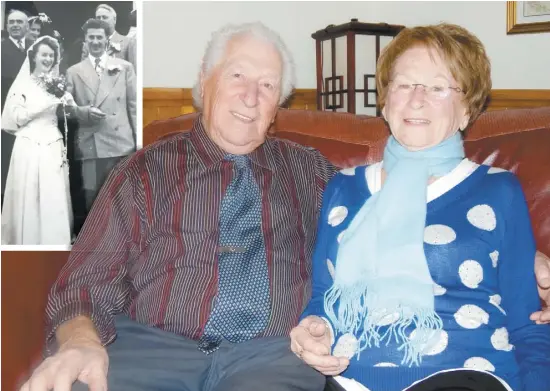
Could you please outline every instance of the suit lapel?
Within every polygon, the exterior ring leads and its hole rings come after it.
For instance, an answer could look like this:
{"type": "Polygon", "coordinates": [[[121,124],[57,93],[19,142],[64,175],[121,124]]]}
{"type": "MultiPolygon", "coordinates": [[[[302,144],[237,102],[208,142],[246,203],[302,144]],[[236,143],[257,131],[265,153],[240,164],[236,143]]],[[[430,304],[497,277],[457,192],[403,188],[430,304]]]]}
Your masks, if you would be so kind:
{"type": "Polygon", "coordinates": [[[98,76],[96,72],[89,59],[87,58],[81,62],[81,73],[77,73],[80,77],[86,86],[91,90],[95,96],[99,87],[100,81],[98,76]]]}
{"type": "Polygon", "coordinates": [[[112,38],[111,39],[112,42],[116,42],[118,43],[122,41],[122,37],[116,30],[113,34],[112,38]]]}
{"type": "Polygon", "coordinates": [[[96,98],[95,102],[97,107],[99,107],[109,94],[112,90],[122,72],[122,69],[114,74],[109,76],[109,66],[114,65],[114,66],[119,65],[112,62],[110,58],[109,58],[106,63],[105,69],[103,71],[99,86],[99,89],[96,98]]]}

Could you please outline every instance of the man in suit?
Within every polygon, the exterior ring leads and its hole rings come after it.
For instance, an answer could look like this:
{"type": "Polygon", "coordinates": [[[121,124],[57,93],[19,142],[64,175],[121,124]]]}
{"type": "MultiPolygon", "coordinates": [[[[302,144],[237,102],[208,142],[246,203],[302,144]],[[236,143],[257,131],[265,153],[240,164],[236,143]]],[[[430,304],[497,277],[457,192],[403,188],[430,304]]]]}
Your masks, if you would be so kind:
{"type": "Polygon", "coordinates": [[[108,54],[128,61],[128,39],[116,31],[116,27],[117,15],[115,10],[111,6],[104,4],[100,4],[96,9],[95,15],[96,19],[104,21],[108,26],[107,34],[109,43],[107,50],[108,54]]]}
{"type": "MultiPolygon", "coordinates": [[[[17,10],[13,10],[8,14],[7,21],[7,28],[9,36],[1,42],[1,51],[2,55],[1,66],[1,106],[3,110],[8,93],[11,86],[17,76],[26,56],[26,51],[32,43],[26,37],[29,28],[27,15],[21,11],[17,10]]],[[[1,142],[2,146],[1,151],[2,166],[1,175],[1,194],[3,204],[5,184],[7,177],[12,150],[15,139],[15,136],[2,130],[1,135],[1,142]]]]}
{"type": "Polygon", "coordinates": [[[74,97],[77,106],[72,114],[78,119],[79,126],[74,137],[74,152],[76,163],[81,173],[82,183],[87,210],[89,210],[108,173],[122,158],[136,151],[136,79],[132,64],[124,60],[108,56],[106,51],[108,32],[108,26],[103,20],[89,19],[83,27],[85,42],[89,55],[84,60],[68,69],[67,74],[67,89],[74,97]]]}

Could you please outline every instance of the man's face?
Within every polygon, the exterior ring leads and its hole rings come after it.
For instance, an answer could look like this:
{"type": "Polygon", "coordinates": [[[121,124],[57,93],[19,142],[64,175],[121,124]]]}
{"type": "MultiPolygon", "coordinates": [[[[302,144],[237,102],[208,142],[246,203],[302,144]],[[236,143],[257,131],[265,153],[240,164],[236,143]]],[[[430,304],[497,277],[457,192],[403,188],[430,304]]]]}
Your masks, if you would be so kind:
{"type": "Polygon", "coordinates": [[[282,74],[282,60],[280,54],[272,44],[249,35],[245,35],[233,38],[228,44],[224,55],[216,66],[208,74],[201,77],[201,86],[203,101],[203,117],[205,127],[211,139],[226,152],[234,154],[246,154],[251,152],[264,142],[269,127],[275,117],[281,93],[280,87],[282,74]]]}
{"type": "Polygon", "coordinates": [[[28,29],[28,19],[24,12],[16,11],[11,13],[8,17],[7,22],[7,27],[9,35],[14,39],[18,40],[24,38],[27,33],[28,29]]]}
{"type": "Polygon", "coordinates": [[[95,57],[99,57],[105,52],[107,41],[107,37],[104,29],[100,28],[97,29],[91,28],[87,30],[85,38],[86,44],[88,48],[88,52],[95,57]]]}
{"type": "Polygon", "coordinates": [[[116,17],[108,10],[104,8],[99,8],[96,12],[95,18],[99,20],[102,20],[107,23],[109,27],[109,31],[108,32],[109,36],[115,31],[116,21],[116,17]]]}

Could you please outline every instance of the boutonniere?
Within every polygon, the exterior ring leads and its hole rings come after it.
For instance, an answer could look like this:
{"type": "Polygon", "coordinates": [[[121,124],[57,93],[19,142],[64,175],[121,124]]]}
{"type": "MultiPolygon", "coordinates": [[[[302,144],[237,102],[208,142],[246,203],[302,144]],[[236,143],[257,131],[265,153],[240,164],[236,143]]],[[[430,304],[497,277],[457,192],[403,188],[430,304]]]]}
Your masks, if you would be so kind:
{"type": "Polygon", "coordinates": [[[110,75],[114,75],[121,71],[122,69],[123,68],[119,65],[109,65],[107,68],[108,74],[110,75]]]}
{"type": "Polygon", "coordinates": [[[120,52],[121,50],[121,44],[118,42],[110,42],[109,44],[109,48],[111,52],[120,52]]]}

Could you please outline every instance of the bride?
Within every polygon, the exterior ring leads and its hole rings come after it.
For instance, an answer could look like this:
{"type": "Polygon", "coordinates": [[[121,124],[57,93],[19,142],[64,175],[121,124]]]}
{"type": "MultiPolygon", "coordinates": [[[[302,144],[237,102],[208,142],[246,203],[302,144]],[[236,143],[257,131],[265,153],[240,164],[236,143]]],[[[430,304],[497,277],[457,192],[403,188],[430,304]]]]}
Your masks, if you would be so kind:
{"type": "Polygon", "coordinates": [[[16,135],[6,182],[4,204],[2,209],[1,234],[1,243],[8,245],[70,245],[72,234],[72,211],[69,187],[68,166],[62,132],[58,128],[57,109],[60,103],[75,104],[69,93],[60,99],[47,92],[39,78],[42,74],[58,75],[60,54],[58,41],[49,36],[42,36],[27,50],[27,57],[17,77],[9,90],[2,116],[2,129],[16,135]]]}

